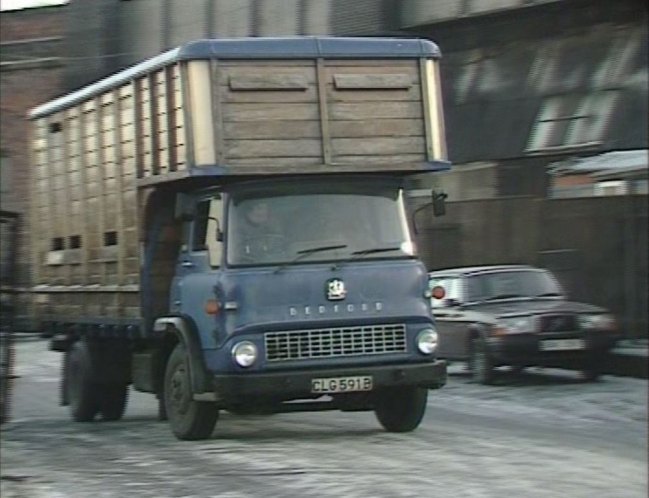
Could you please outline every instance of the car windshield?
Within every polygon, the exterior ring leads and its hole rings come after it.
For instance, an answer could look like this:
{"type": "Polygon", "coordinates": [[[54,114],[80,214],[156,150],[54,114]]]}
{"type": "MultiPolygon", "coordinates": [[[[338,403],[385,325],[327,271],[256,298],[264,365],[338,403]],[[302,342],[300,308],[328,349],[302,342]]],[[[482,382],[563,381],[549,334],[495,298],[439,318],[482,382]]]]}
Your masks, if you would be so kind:
{"type": "Polygon", "coordinates": [[[300,262],[362,260],[376,258],[400,258],[413,256],[414,249],[410,236],[403,201],[403,194],[399,184],[393,181],[348,178],[344,181],[320,179],[310,181],[258,184],[248,188],[240,187],[231,193],[228,215],[228,239],[227,258],[230,265],[288,264],[300,262]]]}
{"type": "Polygon", "coordinates": [[[549,297],[561,296],[563,292],[558,283],[549,272],[532,270],[513,270],[507,271],[492,272],[470,276],[467,283],[468,291],[468,300],[472,302],[503,299],[549,297]]]}

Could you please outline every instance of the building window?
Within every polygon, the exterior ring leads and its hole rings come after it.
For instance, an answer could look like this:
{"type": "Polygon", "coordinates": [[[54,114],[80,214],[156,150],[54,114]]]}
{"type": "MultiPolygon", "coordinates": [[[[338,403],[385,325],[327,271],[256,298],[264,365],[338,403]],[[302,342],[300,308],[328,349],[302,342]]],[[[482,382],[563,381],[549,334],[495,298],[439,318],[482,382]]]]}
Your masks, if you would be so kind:
{"type": "Polygon", "coordinates": [[[588,148],[599,145],[606,131],[611,116],[614,110],[618,91],[601,91],[587,95],[560,95],[546,98],[542,105],[529,138],[527,149],[527,153],[536,153],[556,150],[588,148]]]}

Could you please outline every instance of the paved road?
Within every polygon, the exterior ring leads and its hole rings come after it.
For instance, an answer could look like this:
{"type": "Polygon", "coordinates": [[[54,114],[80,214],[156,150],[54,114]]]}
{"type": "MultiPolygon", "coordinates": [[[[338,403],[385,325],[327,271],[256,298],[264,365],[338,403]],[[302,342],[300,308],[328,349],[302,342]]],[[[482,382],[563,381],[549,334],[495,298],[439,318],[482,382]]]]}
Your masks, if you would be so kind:
{"type": "Polygon", "coordinates": [[[495,386],[472,385],[460,366],[452,366],[448,386],[431,394],[427,414],[421,427],[410,435],[383,433],[372,414],[333,412],[240,417],[224,413],[211,440],[185,443],[174,439],[165,423],[156,422],[156,405],[150,396],[133,392],[124,421],[109,423],[77,424],[69,422],[66,409],[57,406],[59,355],[47,351],[45,342],[19,343],[17,359],[18,376],[11,422],[2,428],[0,495],[4,498],[87,497],[344,497],[579,497],[643,498],[647,496],[647,380],[606,376],[596,384],[581,383],[572,372],[536,369],[519,376],[503,374],[495,386]]]}

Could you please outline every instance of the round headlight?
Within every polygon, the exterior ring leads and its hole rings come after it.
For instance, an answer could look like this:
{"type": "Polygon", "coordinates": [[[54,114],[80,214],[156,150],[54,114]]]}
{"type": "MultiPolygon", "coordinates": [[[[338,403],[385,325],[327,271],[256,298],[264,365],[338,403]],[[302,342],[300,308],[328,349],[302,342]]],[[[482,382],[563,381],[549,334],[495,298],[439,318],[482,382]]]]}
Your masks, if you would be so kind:
{"type": "Polygon", "coordinates": [[[257,348],[252,342],[248,341],[243,341],[235,345],[232,350],[232,356],[235,361],[239,366],[244,367],[250,367],[257,359],[257,348]]]}
{"type": "Polygon", "coordinates": [[[418,350],[423,354],[429,355],[435,352],[437,348],[438,344],[438,336],[437,332],[433,329],[428,328],[423,330],[418,334],[416,342],[418,350]]]}

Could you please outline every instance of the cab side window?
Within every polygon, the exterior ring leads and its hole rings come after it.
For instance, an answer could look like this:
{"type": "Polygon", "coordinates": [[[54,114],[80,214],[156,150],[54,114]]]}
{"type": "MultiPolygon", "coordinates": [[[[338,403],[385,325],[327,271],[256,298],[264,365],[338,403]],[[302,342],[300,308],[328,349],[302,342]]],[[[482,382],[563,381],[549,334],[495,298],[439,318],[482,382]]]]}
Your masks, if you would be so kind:
{"type": "Polygon", "coordinates": [[[222,214],[222,200],[220,196],[215,196],[210,198],[204,199],[198,202],[196,208],[196,215],[192,232],[192,251],[198,252],[207,250],[210,264],[213,268],[220,266],[223,244],[220,238],[222,214]]]}

